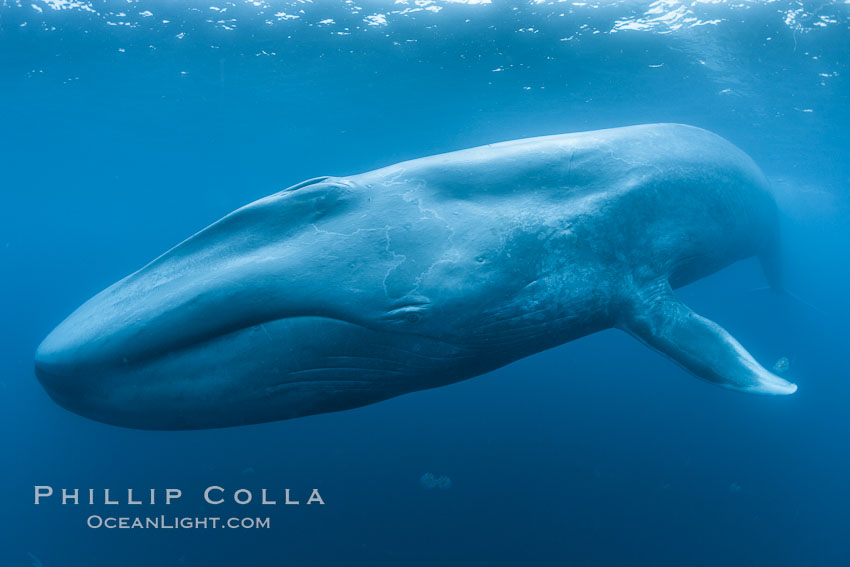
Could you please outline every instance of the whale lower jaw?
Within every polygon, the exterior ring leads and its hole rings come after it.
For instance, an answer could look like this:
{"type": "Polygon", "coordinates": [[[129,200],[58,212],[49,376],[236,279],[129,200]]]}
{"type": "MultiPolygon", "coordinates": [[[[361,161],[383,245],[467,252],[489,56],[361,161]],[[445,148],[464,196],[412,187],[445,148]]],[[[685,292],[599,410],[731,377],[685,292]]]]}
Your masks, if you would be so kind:
{"type": "Polygon", "coordinates": [[[475,365],[473,352],[460,346],[421,336],[412,346],[408,337],[374,330],[347,321],[322,317],[289,317],[255,325],[150,357],[139,363],[99,365],[83,360],[74,363],[69,352],[64,365],[51,364],[48,356],[36,356],[35,373],[52,399],[67,410],[95,421],[128,428],[155,430],[180,430],[218,428],[274,421],[355,408],[413,391],[440,386],[488,371],[475,365]]]}

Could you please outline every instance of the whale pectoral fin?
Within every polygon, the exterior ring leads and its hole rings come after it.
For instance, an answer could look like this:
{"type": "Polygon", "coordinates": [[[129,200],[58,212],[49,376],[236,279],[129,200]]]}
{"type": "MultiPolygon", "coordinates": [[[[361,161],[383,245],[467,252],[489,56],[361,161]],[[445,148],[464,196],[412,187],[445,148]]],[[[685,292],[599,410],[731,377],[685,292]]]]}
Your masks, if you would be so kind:
{"type": "Polygon", "coordinates": [[[663,281],[644,288],[633,299],[623,315],[619,326],[649,346],[665,355],[698,377],[730,389],[760,394],[786,395],[796,392],[797,386],[771,373],[760,365],[741,345],[738,341],[720,326],[694,312],[675,297],[668,283],[663,281]]]}

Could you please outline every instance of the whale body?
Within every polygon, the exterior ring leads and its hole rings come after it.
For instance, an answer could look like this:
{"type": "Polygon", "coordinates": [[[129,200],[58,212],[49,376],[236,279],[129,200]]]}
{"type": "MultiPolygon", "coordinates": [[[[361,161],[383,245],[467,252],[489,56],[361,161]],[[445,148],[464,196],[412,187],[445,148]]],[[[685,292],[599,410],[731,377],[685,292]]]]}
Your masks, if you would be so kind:
{"type": "Polygon", "coordinates": [[[701,378],[727,388],[761,394],[791,394],[797,387],[763,368],[727,331],[678,302],[672,291],[746,257],[761,256],[769,279],[776,280],[777,210],[765,177],[746,154],[719,136],[689,125],[655,124],[517,140],[413,160],[358,175],[311,179],[238,209],[90,299],[53,330],[35,352],[36,375],[55,402],[86,417],[121,426],[151,429],[195,429],[258,423],[346,409],[476,376],[537,352],[611,327],[622,329],[701,378]]]}

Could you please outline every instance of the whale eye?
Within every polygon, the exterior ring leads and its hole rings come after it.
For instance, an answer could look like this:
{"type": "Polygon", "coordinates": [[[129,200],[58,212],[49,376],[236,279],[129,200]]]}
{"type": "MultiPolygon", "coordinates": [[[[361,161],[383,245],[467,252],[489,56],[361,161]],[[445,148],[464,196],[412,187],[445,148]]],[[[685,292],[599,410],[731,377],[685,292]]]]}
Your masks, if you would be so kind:
{"type": "Polygon", "coordinates": [[[405,321],[409,323],[414,323],[418,322],[421,318],[421,314],[414,312],[410,312],[405,315],[405,321]]]}
{"type": "Polygon", "coordinates": [[[429,306],[428,302],[418,302],[405,304],[393,309],[386,314],[385,319],[390,322],[396,324],[400,324],[411,325],[420,322],[423,318],[429,306]]]}

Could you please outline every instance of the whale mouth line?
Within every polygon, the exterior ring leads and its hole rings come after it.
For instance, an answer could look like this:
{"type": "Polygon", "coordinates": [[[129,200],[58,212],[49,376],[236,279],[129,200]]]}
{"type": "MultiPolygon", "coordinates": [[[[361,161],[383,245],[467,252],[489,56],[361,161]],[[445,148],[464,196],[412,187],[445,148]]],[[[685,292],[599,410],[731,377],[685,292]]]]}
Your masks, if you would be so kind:
{"type": "MultiPolygon", "coordinates": [[[[299,314],[266,319],[260,322],[250,323],[231,327],[220,332],[199,336],[194,340],[155,351],[144,357],[137,359],[133,362],[145,363],[170,354],[208,345],[244,332],[259,331],[264,332],[271,342],[275,340],[268,333],[266,326],[291,321],[312,320],[316,322],[324,322],[349,326],[368,333],[383,334],[399,334],[398,329],[388,329],[374,328],[359,322],[336,316],[313,314],[299,314]]],[[[426,334],[407,331],[403,333],[410,337],[415,337],[429,342],[438,343],[460,349],[462,345],[445,337],[436,337],[426,334]]],[[[430,360],[440,358],[436,356],[429,356],[430,360]]],[[[447,357],[453,360],[456,357],[447,357]]],[[[410,356],[414,353],[406,353],[410,356]]]]}
{"type": "Polygon", "coordinates": [[[65,364],[53,364],[50,360],[50,353],[44,353],[40,345],[35,358],[35,367],[37,371],[59,378],[70,376],[89,367],[104,371],[120,369],[135,365],[141,366],[198,348],[203,348],[223,339],[247,332],[265,332],[270,342],[275,340],[267,331],[266,326],[288,321],[303,319],[325,320],[331,322],[347,324],[364,329],[369,329],[358,323],[344,319],[322,315],[294,315],[265,319],[261,321],[226,327],[173,341],[133,353],[123,350],[115,353],[109,357],[98,360],[65,364]]]}

